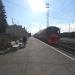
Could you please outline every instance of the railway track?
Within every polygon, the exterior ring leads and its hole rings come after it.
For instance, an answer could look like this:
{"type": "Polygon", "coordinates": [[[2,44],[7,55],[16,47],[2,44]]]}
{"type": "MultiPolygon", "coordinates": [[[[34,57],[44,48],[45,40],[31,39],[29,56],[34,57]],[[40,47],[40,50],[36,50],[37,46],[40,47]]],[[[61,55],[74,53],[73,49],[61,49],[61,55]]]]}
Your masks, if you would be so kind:
{"type": "Polygon", "coordinates": [[[68,42],[64,41],[66,42],[62,41],[57,44],[51,46],[58,48],[67,52],[73,55],[75,55],[75,43],[69,42],[68,42]]]}
{"type": "MultiPolygon", "coordinates": [[[[52,46],[59,49],[63,51],[63,50],[73,55],[75,55],[75,42],[70,41],[66,41],[60,40],[58,44],[54,44],[50,46],[52,46]]],[[[49,45],[47,42],[43,41],[44,42],[48,44],[49,45]]],[[[43,40],[38,39],[41,41],[43,40]]]]}

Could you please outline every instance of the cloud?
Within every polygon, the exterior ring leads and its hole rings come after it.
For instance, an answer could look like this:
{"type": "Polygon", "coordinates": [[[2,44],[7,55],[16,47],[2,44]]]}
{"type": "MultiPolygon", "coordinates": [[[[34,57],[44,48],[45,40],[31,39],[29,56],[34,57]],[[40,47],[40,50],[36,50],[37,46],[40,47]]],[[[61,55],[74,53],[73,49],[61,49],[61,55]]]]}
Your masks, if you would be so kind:
{"type": "MultiPolygon", "coordinates": [[[[31,24],[32,25],[27,28],[30,30],[27,31],[29,31],[33,34],[37,33],[39,31],[44,29],[45,27],[46,29],[46,25],[40,24],[42,25],[38,24],[40,23],[34,22],[31,24]],[[31,29],[29,29],[29,28],[30,28],[31,29]]],[[[64,32],[69,32],[69,24],[56,24],[58,25],[53,24],[52,26],[55,26],[60,28],[61,33],[64,32]]],[[[75,23],[71,24],[70,25],[70,32],[71,32],[75,31],[75,23]]]]}
{"type": "MultiPolygon", "coordinates": [[[[56,26],[60,28],[61,32],[69,32],[69,24],[56,24],[58,25],[54,25],[52,26],[56,26]]],[[[71,32],[75,31],[75,23],[71,24],[70,25],[70,32],[71,32]]]]}
{"type": "Polygon", "coordinates": [[[31,10],[34,14],[39,13],[41,13],[46,12],[46,8],[43,0],[28,0],[29,6],[31,10]]]}
{"type": "Polygon", "coordinates": [[[31,33],[34,34],[43,29],[47,27],[46,26],[38,23],[37,22],[33,22],[31,25],[31,33]]]}

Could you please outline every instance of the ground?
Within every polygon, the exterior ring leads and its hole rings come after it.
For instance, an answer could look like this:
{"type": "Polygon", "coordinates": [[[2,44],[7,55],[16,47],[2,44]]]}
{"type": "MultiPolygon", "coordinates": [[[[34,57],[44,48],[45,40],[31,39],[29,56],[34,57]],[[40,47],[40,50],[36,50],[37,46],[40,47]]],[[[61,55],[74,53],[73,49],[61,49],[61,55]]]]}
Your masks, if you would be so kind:
{"type": "Polygon", "coordinates": [[[23,49],[21,49],[15,52],[6,54],[7,55],[0,55],[0,75],[75,75],[75,61],[69,58],[54,50],[55,49],[50,46],[32,37],[31,36],[28,40],[26,47],[23,49]]]}

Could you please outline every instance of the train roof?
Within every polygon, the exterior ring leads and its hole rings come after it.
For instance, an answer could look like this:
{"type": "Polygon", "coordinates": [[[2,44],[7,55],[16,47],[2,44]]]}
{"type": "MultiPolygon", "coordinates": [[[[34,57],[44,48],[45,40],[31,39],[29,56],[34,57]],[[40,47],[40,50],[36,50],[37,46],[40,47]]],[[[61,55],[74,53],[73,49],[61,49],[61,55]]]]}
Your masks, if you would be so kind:
{"type": "Polygon", "coordinates": [[[49,26],[51,27],[47,27],[46,30],[53,31],[58,31],[59,29],[60,28],[53,26],[49,26]]]}
{"type": "Polygon", "coordinates": [[[60,28],[53,26],[51,26],[46,28],[42,30],[41,30],[35,34],[38,34],[46,32],[50,33],[51,32],[55,32],[61,29],[58,29],[60,28]]]}
{"type": "Polygon", "coordinates": [[[55,26],[51,26],[46,28],[47,29],[52,29],[53,30],[54,29],[59,30],[59,28],[55,26]]]}

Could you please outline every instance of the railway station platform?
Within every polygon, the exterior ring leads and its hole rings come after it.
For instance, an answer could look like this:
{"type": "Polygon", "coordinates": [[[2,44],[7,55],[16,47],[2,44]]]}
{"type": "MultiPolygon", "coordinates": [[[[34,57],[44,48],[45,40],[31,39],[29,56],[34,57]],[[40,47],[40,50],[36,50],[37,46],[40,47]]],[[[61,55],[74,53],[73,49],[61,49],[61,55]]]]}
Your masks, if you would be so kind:
{"type": "Polygon", "coordinates": [[[75,75],[75,59],[65,54],[54,48],[53,47],[46,44],[35,38],[31,37],[28,40],[26,47],[23,49],[19,49],[18,51],[11,53],[9,53],[5,55],[0,55],[0,75],[75,75]]]}

